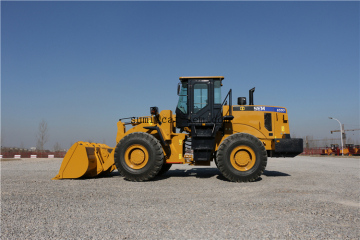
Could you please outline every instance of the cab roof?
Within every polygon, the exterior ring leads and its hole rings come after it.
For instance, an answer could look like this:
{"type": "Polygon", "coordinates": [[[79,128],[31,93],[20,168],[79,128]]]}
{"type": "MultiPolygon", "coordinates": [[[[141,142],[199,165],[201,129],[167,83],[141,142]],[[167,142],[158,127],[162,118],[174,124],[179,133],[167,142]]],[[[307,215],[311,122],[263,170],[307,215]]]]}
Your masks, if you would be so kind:
{"type": "Polygon", "coordinates": [[[222,80],[225,78],[222,76],[189,76],[187,77],[180,77],[179,80],[181,81],[191,79],[218,79],[222,80]]]}

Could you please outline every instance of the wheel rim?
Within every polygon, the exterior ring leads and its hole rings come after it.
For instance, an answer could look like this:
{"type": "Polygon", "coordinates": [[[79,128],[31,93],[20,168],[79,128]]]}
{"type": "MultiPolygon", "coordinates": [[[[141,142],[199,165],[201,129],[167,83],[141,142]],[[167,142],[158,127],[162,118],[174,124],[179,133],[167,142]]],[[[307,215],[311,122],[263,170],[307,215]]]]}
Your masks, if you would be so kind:
{"type": "Polygon", "coordinates": [[[143,145],[136,144],[131,146],[125,151],[125,161],[128,167],[132,168],[133,169],[140,169],[144,167],[145,167],[148,162],[149,156],[148,152],[145,147],[141,146],[143,145]]]}
{"type": "Polygon", "coordinates": [[[230,160],[232,165],[236,170],[241,171],[247,171],[251,169],[254,165],[256,161],[256,157],[255,153],[251,148],[247,146],[242,145],[233,149],[230,156],[230,160]]]}

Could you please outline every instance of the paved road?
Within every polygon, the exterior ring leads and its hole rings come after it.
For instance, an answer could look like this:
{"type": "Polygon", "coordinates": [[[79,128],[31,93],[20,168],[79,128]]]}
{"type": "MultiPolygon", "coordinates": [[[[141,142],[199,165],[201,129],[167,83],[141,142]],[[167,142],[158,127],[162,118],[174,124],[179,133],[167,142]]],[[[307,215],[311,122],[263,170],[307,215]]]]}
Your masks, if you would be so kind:
{"type": "Polygon", "coordinates": [[[1,239],[47,239],[51,238],[92,239],[248,239],[266,238],[295,239],[359,239],[360,208],[359,204],[360,190],[359,178],[360,158],[300,157],[290,159],[270,158],[265,172],[258,181],[251,183],[234,183],[226,181],[215,167],[193,167],[182,165],[174,165],[167,174],[150,182],[135,183],[124,180],[116,171],[104,178],[73,180],[49,180],[58,173],[62,159],[28,159],[1,162],[1,239]]]}

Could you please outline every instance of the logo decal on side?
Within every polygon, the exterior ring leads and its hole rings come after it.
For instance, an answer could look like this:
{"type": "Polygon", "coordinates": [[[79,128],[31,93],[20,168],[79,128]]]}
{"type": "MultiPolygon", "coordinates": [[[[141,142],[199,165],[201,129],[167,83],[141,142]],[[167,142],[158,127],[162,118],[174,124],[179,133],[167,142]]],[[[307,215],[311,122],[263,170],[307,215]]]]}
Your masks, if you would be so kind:
{"type": "Polygon", "coordinates": [[[266,111],[266,108],[264,106],[260,106],[258,107],[254,107],[254,111],[266,111]]]}
{"type": "Polygon", "coordinates": [[[256,111],[271,112],[286,113],[286,109],[284,108],[273,107],[265,106],[234,106],[233,109],[233,111],[256,111]]]}
{"type": "Polygon", "coordinates": [[[286,109],[284,108],[276,108],[275,106],[274,111],[277,112],[282,113],[286,113],[286,109]]]}

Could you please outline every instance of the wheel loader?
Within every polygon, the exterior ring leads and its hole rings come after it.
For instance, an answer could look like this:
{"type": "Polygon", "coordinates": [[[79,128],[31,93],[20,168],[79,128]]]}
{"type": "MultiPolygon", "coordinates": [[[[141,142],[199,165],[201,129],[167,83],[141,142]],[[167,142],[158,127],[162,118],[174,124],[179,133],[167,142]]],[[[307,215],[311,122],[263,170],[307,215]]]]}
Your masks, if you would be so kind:
{"type": "Polygon", "coordinates": [[[345,144],[345,148],[339,152],[346,156],[352,156],[357,154],[357,151],[354,145],[355,144],[345,144]]]}
{"type": "Polygon", "coordinates": [[[356,145],[355,144],[354,149],[355,154],[353,155],[357,156],[360,156],[360,145],[356,145]]]}
{"type": "Polygon", "coordinates": [[[339,145],[337,144],[332,144],[329,146],[331,147],[324,150],[323,149],[321,155],[339,155],[340,153],[339,145]]]}
{"type": "Polygon", "coordinates": [[[122,118],[117,123],[116,147],[112,148],[106,145],[86,142],[77,142],[69,150],[63,160],[58,175],[52,179],[90,178],[110,173],[116,168],[124,179],[132,181],[146,181],[165,173],[171,168],[172,164],[187,164],[197,166],[209,166],[214,161],[221,174],[230,181],[237,182],[249,182],[257,180],[265,169],[268,157],[294,157],[303,152],[303,139],[290,137],[289,123],[287,109],[283,107],[260,105],[254,105],[253,95],[255,88],[249,90],[249,105],[244,97],[239,97],[236,105],[232,105],[232,92],[231,88],[225,98],[221,99],[221,87],[224,76],[207,76],[205,77],[180,77],[177,90],[179,98],[175,113],[170,110],[159,111],[157,107],[150,107],[150,115],[142,117],[122,118]],[[127,129],[127,125],[132,127],[127,129]]]}

